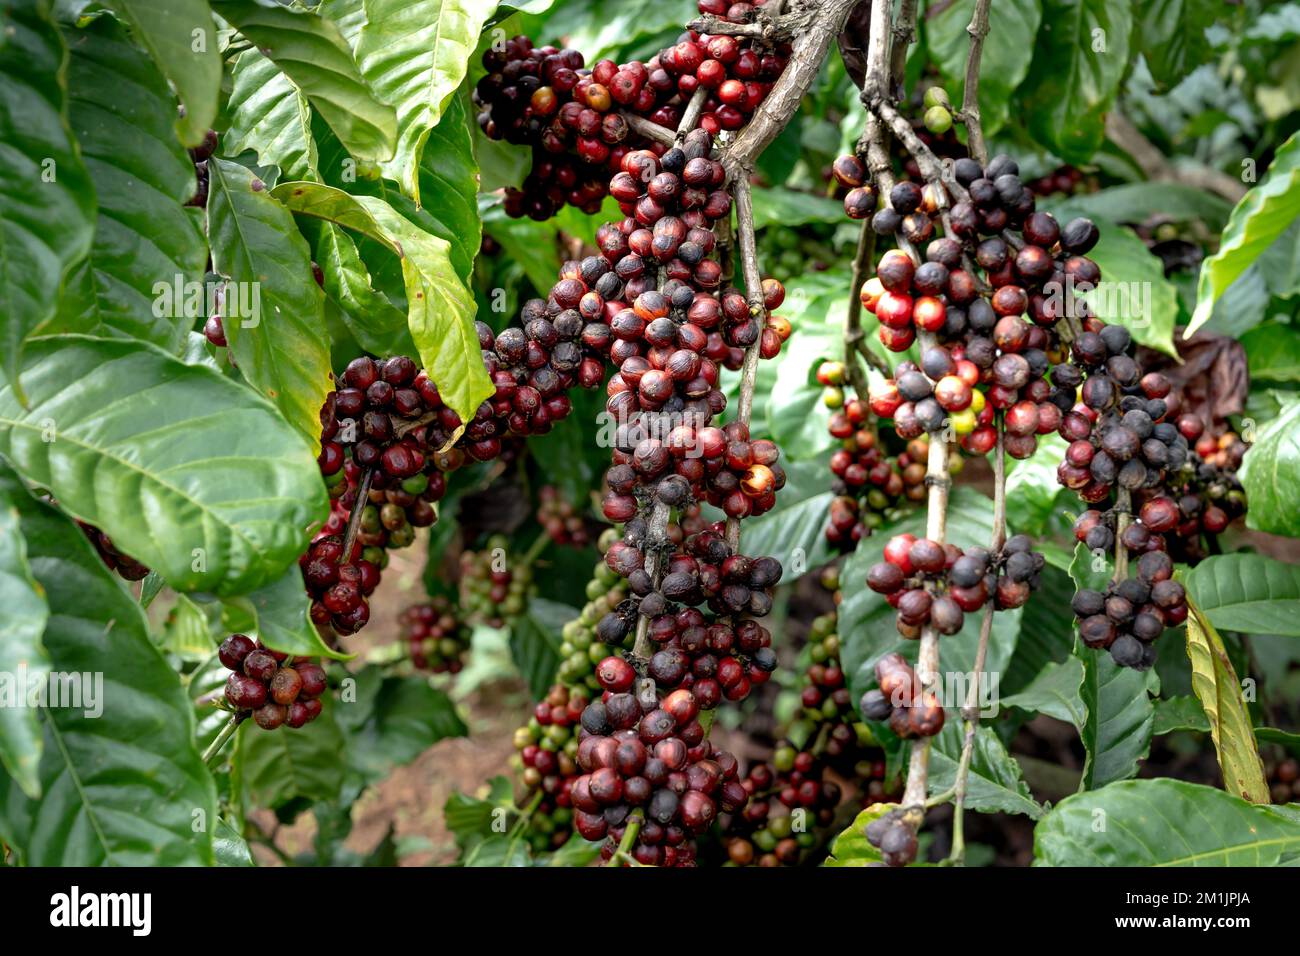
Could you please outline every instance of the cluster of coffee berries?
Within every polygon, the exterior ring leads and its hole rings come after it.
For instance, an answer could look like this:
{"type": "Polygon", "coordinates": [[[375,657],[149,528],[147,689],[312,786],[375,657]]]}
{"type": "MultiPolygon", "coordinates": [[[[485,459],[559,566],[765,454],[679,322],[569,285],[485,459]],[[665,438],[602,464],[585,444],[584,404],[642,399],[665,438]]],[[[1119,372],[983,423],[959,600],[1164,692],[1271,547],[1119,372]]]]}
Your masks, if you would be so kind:
{"type": "Polygon", "coordinates": [[[1248,447],[1235,432],[1227,431],[1218,436],[1203,432],[1202,420],[1188,413],[1178,418],[1179,431],[1193,444],[1195,455],[1189,456],[1181,471],[1170,475],[1167,482],[1168,492],[1178,503],[1181,520],[1176,530],[1166,536],[1167,548],[1176,561],[1195,563],[1208,554],[1206,540],[1223,532],[1231,523],[1245,514],[1247,504],[1244,491],[1236,474],[1248,447]]]}
{"type": "Polygon", "coordinates": [[[370,610],[367,598],[379,585],[381,568],[379,564],[363,557],[361,541],[354,541],[350,554],[344,556],[345,542],[343,536],[332,534],[317,537],[299,561],[306,588],[312,600],[310,611],[311,620],[319,628],[332,628],[336,633],[344,635],[354,634],[369,622],[370,610]]]}
{"type": "Polygon", "coordinates": [[[1048,197],[1058,193],[1069,195],[1089,190],[1083,171],[1074,166],[1062,165],[1049,173],[1031,180],[1026,184],[1037,197],[1048,197]]]}
{"type": "Polygon", "coordinates": [[[858,735],[853,726],[857,719],[839,655],[840,649],[836,613],[821,614],[812,621],[807,645],[808,665],[804,672],[800,697],[802,715],[816,725],[829,724],[824,750],[825,755],[835,761],[852,753],[857,743],[858,735]]]}
{"type": "Polygon", "coordinates": [[[734,812],[744,807],[748,796],[738,777],[738,763],[732,755],[712,747],[698,718],[699,705],[690,690],[679,689],[656,701],[652,695],[643,700],[629,690],[605,693],[600,700],[592,701],[582,713],[577,763],[582,772],[568,788],[578,832],[587,840],[607,839],[601,854],[611,860],[630,826],[638,827],[629,851],[631,858],[642,865],[690,866],[697,856],[693,839],[706,831],[721,811],[734,812]]]}
{"type": "Polygon", "coordinates": [[[564,498],[559,490],[553,486],[547,485],[539,489],[537,520],[551,540],[558,545],[582,548],[591,544],[591,537],[584,514],[571,502],[564,498]]]}
{"type": "Polygon", "coordinates": [[[906,638],[919,638],[924,627],[931,626],[941,635],[956,634],[965,623],[965,614],[981,609],[991,599],[998,610],[1021,608],[1037,585],[1046,558],[1034,551],[1027,535],[1013,535],[996,555],[978,546],[963,551],[952,544],[945,545],[909,534],[892,537],[884,549],[885,560],[871,567],[866,581],[871,589],[884,595],[897,612],[897,629],[906,638]]]}
{"type": "Polygon", "coordinates": [[[865,719],[880,722],[888,722],[891,730],[901,738],[929,737],[939,733],[944,723],[944,710],[936,696],[930,691],[924,689],[914,670],[900,654],[892,653],[882,657],[875,666],[878,688],[866,692],[860,702],[860,711],[865,719]]]}
{"type": "Polygon", "coordinates": [[[749,802],[727,819],[722,839],[729,863],[736,866],[795,866],[805,861],[809,853],[821,844],[817,831],[824,831],[834,823],[835,811],[843,796],[843,789],[837,781],[828,778],[826,761],[808,749],[799,750],[786,741],[776,748],[771,761],[753,764],[741,782],[749,802]]]}
{"type": "Polygon", "coordinates": [[[865,833],[870,844],[880,850],[884,866],[901,867],[915,861],[918,850],[917,831],[906,821],[902,808],[896,808],[874,819],[867,827],[865,833]]]}
{"type": "Polygon", "coordinates": [[[535,851],[542,852],[564,845],[573,831],[573,811],[569,788],[580,773],[576,762],[580,719],[589,702],[588,694],[556,683],[536,706],[527,724],[516,731],[514,737],[519,777],[523,790],[519,805],[526,806],[534,799],[538,801],[529,820],[528,834],[535,851]]]}
{"type": "MultiPolygon", "coordinates": [[[[1053,378],[1077,385],[1084,372],[1088,373],[1079,391],[1080,401],[1063,417],[1059,432],[1070,444],[1058,471],[1058,479],[1090,504],[1106,500],[1116,486],[1133,493],[1162,486],[1167,474],[1180,471],[1188,456],[1188,441],[1174,424],[1165,421],[1170,383],[1160,372],[1143,375],[1132,355],[1131,335],[1122,326],[1101,324],[1090,318],[1070,347],[1076,364],[1054,369],[1053,378]]],[[[1161,527],[1149,529],[1161,533],[1170,529],[1161,527]]]]}
{"type": "Polygon", "coordinates": [[[510,560],[508,555],[509,541],[503,535],[493,535],[481,551],[463,551],[460,557],[460,603],[469,620],[500,628],[524,612],[533,580],[533,570],[530,562],[510,560]]]}
{"type": "Polygon", "coordinates": [[[1091,649],[1108,649],[1116,665],[1144,670],[1152,666],[1156,659],[1155,642],[1167,627],[1177,626],[1185,621],[1188,613],[1185,590],[1180,583],[1172,579],[1173,562],[1164,550],[1153,550],[1143,553],[1136,563],[1136,575],[1111,581],[1104,592],[1091,589],[1081,589],[1073,598],[1072,609],[1078,621],[1080,639],[1091,649]]]}
{"type": "Polygon", "coordinates": [[[315,719],[322,711],[321,695],[328,689],[326,673],[320,665],[310,660],[291,660],[288,655],[267,648],[260,642],[241,634],[232,634],[221,643],[218,654],[221,663],[232,672],[226,682],[224,696],[231,709],[246,717],[250,715],[258,726],[268,731],[284,725],[297,729],[315,719]]]}
{"type": "MultiPolygon", "coordinates": [[[[488,49],[482,60],[487,71],[473,91],[480,126],[489,137],[533,147],[533,167],[521,190],[507,189],[505,207],[509,215],[547,219],[567,203],[594,214],[608,190],[610,172],[617,172],[626,153],[645,147],[664,150],[634,133],[626,117],[632,114],[669,129],[677,129],[688,102],[699,92],[704,96],[697,124],[710,135],[740,128],[765,97],[782,70],[790,52],[785,44],[758,46],[748,39],[723,35],[711,36],[689,31],[646,62],[601,60],[588,69],[580,51],[536,46],[522,35],[488,49]]],[[[719,17],[748,16],[749,6],[744,10],[722,10],[719,17]]],[[[701,11],[715,13],[716,3],[702,0],[701,11]]]]}
{"type": "Polygon", "coordinates": [[[109,536],[96,527],[81,521],[77,521],[78,526],[90,541],[104,564],[126,581],[133,582],[141,580],[149,574],[150,569],[139,562],[117,550],[109,536]]]}
{"type": "MultiPolygon", "coordinates": [[[[434,505],[445,495],[447,478],[431,458],[423,471],[383,488],[371,487],[362,510],[357,537],[368,554],[383,570],[388,558],[377,556],[386,550],[406,548],[414,541],[416,529],[431,526],[438,519],[434,505]]],[[[327,482],[331,497],[331,514],[321,531],[327,535],[344,535],[357,502],[356,497],[362,477],[362,468],[350,459],[336,475],[340,480],[327,482]]]]}
{"type": "Polygon", "coordinates": [[[404,610],[399,619],[403,639],[407,642],[410,658],[417,669],[440,673],[459,673],[470,646],[471,630],[461,619],[458,608],[445,596],[434,596],[429,601],[410,606],[404,610]]]}

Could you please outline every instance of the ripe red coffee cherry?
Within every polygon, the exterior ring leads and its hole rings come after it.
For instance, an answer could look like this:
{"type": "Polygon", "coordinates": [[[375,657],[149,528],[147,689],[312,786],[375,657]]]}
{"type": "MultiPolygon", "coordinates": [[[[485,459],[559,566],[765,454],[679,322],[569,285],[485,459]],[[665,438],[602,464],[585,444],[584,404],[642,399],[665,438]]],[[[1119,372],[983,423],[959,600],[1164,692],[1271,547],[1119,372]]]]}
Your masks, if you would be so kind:
{"type": "Polygon", "coordinates": [[[910,574],[914,571],[909,555],[911,547],[917,539],[912,534],[904,534],[893,537],[886,545],[884,551],[885,560],[899,568],[905,575],[910,574]]]}
{"type": "Polygon", "coordinates": [[[922,573],[937,574],[943,570],[945,562],[945,552],[943,547],[937,543],[928,539],[918,539],[910,547],[908,551],[908,559],[913,569],[922,573]]]}
{"type": "Polygon", "coordinates": [[[272,699],[278,704],[287,705],[297,699],[303,687],[303,682],[298,672],[293,668],[285,667],[278,670],[272,678],[269,687],[272,699]]]}
{"type": "Polygon", "coordinates": [[[231,670],[240,670],[244,659],[254,650],[256,646],[253,640],[243,634],[233,634],[224,640],[219,649],[219,659],[224,666],[231,670]]]}

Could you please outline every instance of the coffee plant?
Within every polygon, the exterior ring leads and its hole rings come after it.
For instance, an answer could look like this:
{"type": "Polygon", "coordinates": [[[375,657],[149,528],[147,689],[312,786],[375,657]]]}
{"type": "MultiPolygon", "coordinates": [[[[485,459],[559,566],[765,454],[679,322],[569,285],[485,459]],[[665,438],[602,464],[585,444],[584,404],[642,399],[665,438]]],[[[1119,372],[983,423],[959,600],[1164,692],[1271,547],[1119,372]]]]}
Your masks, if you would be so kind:
{"type": "Polygon", "coordinates": [[[1299,109],[1294,101],[1297,4],[811,0],[371,0],[64,3],[14,0],[0,8],[0,597],[0,864],[9,865],[786,867],[1290,865],[1300,858],[1300,560],[1299,109]]]}

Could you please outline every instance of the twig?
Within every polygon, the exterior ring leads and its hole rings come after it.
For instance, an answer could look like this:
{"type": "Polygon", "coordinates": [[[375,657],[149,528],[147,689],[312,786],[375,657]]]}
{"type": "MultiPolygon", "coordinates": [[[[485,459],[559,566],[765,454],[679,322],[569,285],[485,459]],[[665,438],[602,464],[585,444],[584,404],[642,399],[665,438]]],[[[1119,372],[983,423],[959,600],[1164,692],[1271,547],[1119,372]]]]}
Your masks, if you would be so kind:
{"type": "Polygon", "coordinates": [[[869,219],[863,222],[855,252],[846,323],[844,332],[845,362],[850,381],[859,398],[865,399],[867,392],[867,383],[858,361],[859,355],[885,376],[891,375],[891,370],[886,362],[866,345],[865,334],[862,328],[862,307],[860,293],[862,285],[867,281],[874,256],[876,236],[869,219]]]}
{"type": "Polygon", "coordinates": [[[978,97],[978,91],[983,42],[989,31],[989,12],[992,0],[977,0],[971,20],[966,29],[970,39],[960,117],[966,127],[968,149],[972,157],[983,166],[987,163],[987,150],[983,135],[978,97]]]}
{"type": "MultiPolygon", "coordinates": [[[[964,861],[964,803],[975,738],[980,720],[979,694],[995,612],[995,595],[990,595],[983,614],[974,666],[974,675],[962,712],[965,734],[954,786],[955,791],[952,847],[948,862],[960,864],[964,861]]],[[[995,553],[1001,550],[1006,541],[1006,480],[1003,419],[999,414],[995,425],[997,437],[994,455],[994,515],[990,551],[995,553]]]]}
{"type": "MultiPolygon", "coordinates": [[[[737,241],[743,278],[749,303],[749,314],[760,324],[760,334],[746,350],[741,371],[737,420],[748,426],[752,414],[753,396],[762,341],[761,329],[765,326],[767,315],[757,257],[751,187],[746,175],[734,180],[733,189],[736,209],[737,241]]],[[[728,516],[726,527],[726,539],[733,552],[738,551],[740,532],[739,519],[728,516]]]]}
{"type": "Polygon", "coordinates": [[[909,45],[915,41],[916,35],[917,0],[902,0],[899,6],[898,15],[893,26],[890,57],[891,65],[890,72],[891,92],[900,90],[905,72],[909,45]]]}
{"type": "Polygon", "coordinates": [[[1175,182],[1215,192],[1234,204],[1246,193],[1246,186],[1236,178],[1214,169],[1174,166],[1162,153],[1134,124],[1119,112],[1112,110],[1106,115],[1105,130],[1107,137],[1131,156],[1149,180],[1175,182]]]}
{"type": "Polygon", "coordinates": [[[680,145],[690,131],[694,129],[697,124],[707,98],[708,90],[705,86],[699,86],[688,102],[674,138],[675,144],[680,145]]]}
{"type": "Polygon", "coordinates": [[[793,49],[787,66],[750,119],[724,154],[729,176],[733,179],[748,173],[757,157],[785,127],[797,109],[801,100],[816,78],[831,44],[841,31],[851,9],[858,0],[827,0],[820,4],[809,4],[790,16],[800,18],[790,21],[793,25],[793,49]]]}
{"type": "Polygon", "coordinates": [[[643,137],[668,146],[674,145],[676,141],[676,135],[674,131],[635,114],[623,111],[621,114],[632,130],[643,137]]]}
{"type": "Polygon", "coordinates": [[[202,755],[203,762],[210,767],[227,742],[247,715],[237,713],[232,715],[216,737],[209,745],[202,755]]]}
{"type": "Polygon", "coordinates": [[[1115,567],[1113,580],[1117,582],[1124,580],[1128,573],[1128,553],[1121,540],[1122,535],[1130,523],[1132,506],[1131,493],[1128,488],[1120,487],[1117,493],[1117,501],[1115,507],[1117,518],[1116,522],[1114,559],[1115,567]]]}
{"type": "Polygon", "coordinates": [[[346,564],[351,561],[351,554],[358,534],[363,512],[368,502],[368,497],[373,475],[373,469],[367,467],[363,472],[349,518],[349,522],[345,534],[343,545],[343,560],[346,564]]]}

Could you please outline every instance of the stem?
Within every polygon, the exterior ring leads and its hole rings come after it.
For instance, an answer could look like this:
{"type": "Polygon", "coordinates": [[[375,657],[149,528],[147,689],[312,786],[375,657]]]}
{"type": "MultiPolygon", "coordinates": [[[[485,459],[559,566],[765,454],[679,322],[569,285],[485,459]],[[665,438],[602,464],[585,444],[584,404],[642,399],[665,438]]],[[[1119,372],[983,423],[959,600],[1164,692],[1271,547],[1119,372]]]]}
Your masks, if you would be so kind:
{"type": "Polygon", "coordinates": [[[870,224],[870,219],[862,223],[855,254],[844,335],[845,363],[850,381],[859,398],[865,399],[869,387],[858,360],[859,356],[887,377],[892,373],[887,363],[866,345],[865,336],[861,323],[862,311],[860,292],[862,285],[868,280],[876,244],[876,235],[870,224]]]}
{"type": "MultiPolygon", "coordinates": [[[[765,326],[767,317],[757,256],[751,186],[747,176],[742,175],[735,180],[732,187],[736,206],[737,236],[741,265],[751,316],[760,322],[760,328],[765,326]]],[[[741,371],[737,420],[747,426],[751,420],[754,390],[762,340],[761,330],[759,335],[746,351],[741,371]]],[[[726,527],[726,539],[733,552],[738,552],[740,532],[739,518],[728,517],[726,527]]]]}
{"type": "Polygon", "coordinates": [[[992,0],[977,0],[970,22],[966,29],[970,39],[969,52],[966,66],[961,117],[967,129],[968,148],[972,157],[983,166],[987,163],[987,150],[981,126],[981,116],[978,101],[978,88],[983,42],[989,31],[989,12],[992,0]]]}
{"type": "Polygon", "coordinates": [[[631,855],[631,848],[638,836],[643,820],[642,814],[638,811],[633,813],[628,820],[623,837],[613,855],[612,859],[634,867],[640,867],[645,865],[635,860],[631,855]]]}
{"type": "Polygon", "coordinates": [[[352,550],[358,534],[363,512],[368,502],[368,496],[373,476],[373,470],[367,467],[362,475],[353,505],[345,535],[343,546],[343,561],[351,561],[352,550]]]}
{"type": "Polygon", "coordinates": [[[817,77],[830,45],[842,30],[849,13],[858,0],[825,0],[821,3],[807,3],[789,15],[792,35],[794,39],[792,53],[786,68],[727,151],[724,159],[731,177],[736,179],[738,171],[748,171],[756,158],[787,124],[798,108],[800,101],[817,77]]]}
{"type": "Polygon", "coordinates": [[[674,138],[676,145],[680,145],[690,131],[694,129],[701,115],[708,91],[707,87],[699,86],[688,103],[674,138]]]}
{"type": "MultiPolygon", "coordinates": [[[[975,738],[979,723],[979,691],[987,656],[995,610],[992,594],[983,611],[979,640],[974,666],[974,677],[962,711],[965,734],[954,789],[953,839],[949,862],[960,864],[964,862],[964,803],[975,738]]],[[[995,553],[1004,546],[1006,538],[1006,479],[1003,418],[999,414],[995,424],[997,436],[994,461],[994,518],[990,550],[995,553]]]]}
{"type": "Polygon", "coordinates": [[[211,768],[215,759],[246,716],[237,713],[232,715],[217,736],[205,750],[202,756],[203,762],[211,768]]]}
{"type": "Polygon", "coordinates": [[[1115,508],[1117,515],[1115,537],[1116,537],[1114,554],[1115,570],[1113,580],[1117,582],[1124,580],[1128,574],[1128,553],[1121,541],[1122,534],[1131,522],[1131,493],[1128,488],[1120,487],[1117,493],[1117,500],[1115,508]]]}
{"type": "Polygon", "coordinates": [[[654,141],[671,147],[675,144],[676,136],[674,131],[635,114],[624,112],[621,114],[632,130],[638,134],[654,141]]]}
{"type": "Polygon", "coordinates": [[[895,89],[901,89],[906,66],[908,48],[915,39],[915,34],[918,0],[902,0],[899,6],[898,16],[893,28],[890,56],[891,69],[890,67],[891,86],[895,89]]]}

